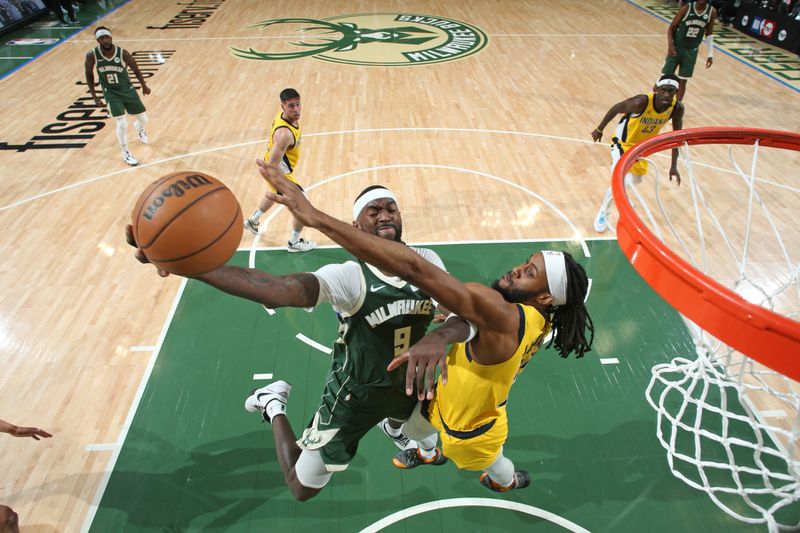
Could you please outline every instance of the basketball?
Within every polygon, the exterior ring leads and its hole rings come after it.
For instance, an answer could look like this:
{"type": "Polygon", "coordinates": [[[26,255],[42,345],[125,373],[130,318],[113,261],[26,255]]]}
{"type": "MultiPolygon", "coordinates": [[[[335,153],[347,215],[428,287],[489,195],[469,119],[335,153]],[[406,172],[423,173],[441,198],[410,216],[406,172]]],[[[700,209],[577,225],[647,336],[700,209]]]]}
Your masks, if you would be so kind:
{"type": "Polygon", "coordinates": [[[132,232],[138,246],[152,264],[173,274],[188,276],[206,273],[226,263],[233,254],[240,243],[243,231],[243,216],[238,202],[233,193],[219,180],[202,172],[182,171],[164,176],[148,186],[140,196],[132,212],[132,232]]]}

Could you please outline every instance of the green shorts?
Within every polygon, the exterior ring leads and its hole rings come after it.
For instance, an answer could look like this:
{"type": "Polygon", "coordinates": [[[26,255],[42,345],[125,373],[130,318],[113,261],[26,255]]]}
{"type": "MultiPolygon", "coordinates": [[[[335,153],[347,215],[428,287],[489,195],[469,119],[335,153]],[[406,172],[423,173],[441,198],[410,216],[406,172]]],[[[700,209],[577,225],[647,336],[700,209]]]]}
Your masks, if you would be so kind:
{"type": "Polygon", "coordinates": [[[348,377],[339,370],[329,372],[319,407],[312,420],[297,443],[303,449],[318,450],[329,472],[345,470],[356,453],[359,442],[377,423],[387,417],[399,420],[405,420],[409,418],[417,402],[416,396],[407,397],[402,390],[394,387],[358,387],[359,392],[350,391],[342,382],[348,381],[348,377]]]}
{"type": "Polygon", "coordinates": [[[678,78],[685,80],[691,79],[697,58],[698,48],[688,49],[684,49],[676,47],[677,52],[676,56],[667,56],[662,70],[662,74],[674,74],[677,67],[678,71],[678,78]]]}
{"type": "Polygon", "coordinates": [[[145,107],[138,94],[131,85],[130,90],[116,91],[104,91],[104,97],[107,103],[107,106],[112,117],[117,117],[126,113],[136,115],[145,112],[145,107]]]}

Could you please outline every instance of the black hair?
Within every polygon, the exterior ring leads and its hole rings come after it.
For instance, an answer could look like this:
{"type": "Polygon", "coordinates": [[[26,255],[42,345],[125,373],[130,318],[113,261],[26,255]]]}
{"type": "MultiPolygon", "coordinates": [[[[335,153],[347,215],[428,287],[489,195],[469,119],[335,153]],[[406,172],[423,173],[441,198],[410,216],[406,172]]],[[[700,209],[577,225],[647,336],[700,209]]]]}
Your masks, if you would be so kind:
{"type": "Polygon", "coordinates": [[[584,269],[569,253],[564,252],[565,264],[567,276],[567,300],[565,304],[554,308],[551,313],[553,335],[547,347],[554,345],[562,358],[568,357],[574,351],[577,358],[583,357],[585,353],[591,351],[594,335],[594,325],[586,309],[584,301],[588,290],[588,279],[584,269]],[[587,342],[587,330],[590,336],[587,342]]]}
{"type": "Polygon", "coordinates": [[[679,79],[676,75],[672,74],[663,74],[659,79],[658,81],[667,80],[672,80],[679,83],[679,79]]]}
{"type": "Polygon", "coordinates": [[[371,185],[361,191],[354,201],[354,203],[360,198],[370,191],[376,189],[385,189],[389,190],[385,186],[381,185],[371,185]]]}
{"type": "Polygon", "coordinates": [[[300,97],[299,93],[293,88],[287,88],[280,92],[280,99],[282,103],[290,99],[296,98],[300,97]]]}

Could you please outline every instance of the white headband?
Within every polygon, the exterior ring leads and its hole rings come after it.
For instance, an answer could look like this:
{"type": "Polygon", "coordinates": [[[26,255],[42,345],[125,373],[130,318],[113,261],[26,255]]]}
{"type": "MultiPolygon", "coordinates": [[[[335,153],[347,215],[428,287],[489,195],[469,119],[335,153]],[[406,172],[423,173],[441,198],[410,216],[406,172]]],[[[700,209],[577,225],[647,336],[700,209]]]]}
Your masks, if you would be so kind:
{"type": "Polygon", "coordinates": [[[564,253],[557,251],[543,250],[542,252],[545,264],[545,268],[548,280],[549,290],[554,300],[553,305],[557,306],[565,304],[567,300],[567,277],[564,253]]]}
{"type": "Polygon", "coordinates": [[[679,83],[676,81],[672,79],[666,78],[668,79],[663,79],[656,82],[656,87],[661,87],[670,86],[675,88],[676,89],[680,88],[679,87],[679,83]]]}
{"type": "Polygon", "coordinates": [[[395,195],[390,190],[380,187],[371,190],[359,197],[355,202],[353,206],[353,220],[356,220],[361,212],[367,204],[377,199],[388,198],[397,203],[395,195]]]}
{"type": "Polygon", "coordinates": [[[95,32],[95,36],[97,40],[98,39],[103,36],[111,36],[111,32],[109,30],[105,29],[100,29],[95,32]]]}

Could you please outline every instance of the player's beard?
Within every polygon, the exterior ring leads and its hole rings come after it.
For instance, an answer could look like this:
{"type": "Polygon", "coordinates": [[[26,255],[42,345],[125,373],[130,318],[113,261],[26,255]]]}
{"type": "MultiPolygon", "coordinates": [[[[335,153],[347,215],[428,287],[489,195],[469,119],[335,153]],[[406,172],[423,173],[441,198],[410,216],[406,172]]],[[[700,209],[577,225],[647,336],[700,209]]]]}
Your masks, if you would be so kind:
{"type": "Polygon", "coordinates": [[[526,303],[530,301],[534,298],[535,294],[532,292],[515,289],[509,286],[505,287],[500,287],[500,279],[497,279],[492,283],[491,288],[495,290],[501,294],[505,300],[511,303],[526,303]]]}
{"type": "Polygon", "coordinates": [[[376,226],[374,234],[380,237],[378,230],[379,227],[383,227],[390,226],[394,228],[395,232],[394,236],[390,240],[397,242],[402,242],[402,226],[397,224],[381,224],[383,225],[376,226]]]}

